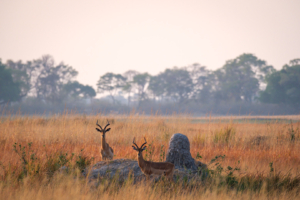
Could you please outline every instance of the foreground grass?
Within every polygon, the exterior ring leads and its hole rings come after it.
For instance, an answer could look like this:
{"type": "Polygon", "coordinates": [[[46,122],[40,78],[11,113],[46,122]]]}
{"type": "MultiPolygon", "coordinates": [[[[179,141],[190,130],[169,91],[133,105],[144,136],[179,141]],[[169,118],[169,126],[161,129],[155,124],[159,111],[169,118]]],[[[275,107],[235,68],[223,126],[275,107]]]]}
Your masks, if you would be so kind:
{"type": "Polygon", "coordinates": [[[221,121],[207,119],[207,123],[194,123],[195,120],[187,116],[172,116],[168,117],[154,116],[109,116],[112,130],[107,134],[107,142],[113,147],[115,154],[115,159],[120,158],[136,159],[136,153],[131,147],[133,136],[140,142],[145,136],[149,144],[144,156],[149,160],[160,161],[164,160],[170,137],[175,133],[182,133],[188,136],[191,143],[191,155],[200,161],[209,164],[209,177],[203,182],[177,182],[174,186],[163,182],[134,185],[129,181],[125,183],[105,180],[96,188],[91,187],[90,183],[79,175],[81,170],[87,166],[101,160],[100,155],[101,137],[95,129],[95,125],[97,118],[100,124],[105,124],[107,117],[101,116],[85,116],[65,114],[61,116],[43,117],[2,117],[0,125],[0,174],[1,178],[0,191],[2,199],[118,199],[142,199],[197,199],[202,198],[217,199],[250,198],[261,199],[273,197],[282,198],[298,198],[300,190],[299,166],[300,162],[300,147],[299,122],[290,123],[277,121],[270,121],[266,123],[251,123],[246,120],[235,124],[233,119],[225,123],[221,121]],[[66,174],[56,173],[61,166],[69,166],[70,171],[66,174]],[[216,155],[225,155],[214,160],[216,155]]]}
{"type": "Polygon", "coordinates": [[[157,183],[150,183],[144,182],[134,185],[130,182],[126,182],[121,184],[115,181],[102,181],[99,187],[95,188],[88,184],[85,179],[68,175],[57,174],[50,180],[46,179],[40,180],[32,180],[28,177],[24,178],[18,186],[6,185],[2,183],[0,185],[0,189],[1,199],[84,199],[152,199],[221,199],[238,199],[242,198],[253,199],[272,199],[276,198],[283,199],[294,199],[299,198],[299,189],[287,190],[289,189],[283,187],[281,191],[273,187],[273,188],[262,187],[261,190],[256,191],[248,189],[248,190],[239,191],[225,187],[221,187],[209,182],[204,185],[195,183],[184,184],[180,183],[174,184],[167,183],[162,181],[157,183]]]}

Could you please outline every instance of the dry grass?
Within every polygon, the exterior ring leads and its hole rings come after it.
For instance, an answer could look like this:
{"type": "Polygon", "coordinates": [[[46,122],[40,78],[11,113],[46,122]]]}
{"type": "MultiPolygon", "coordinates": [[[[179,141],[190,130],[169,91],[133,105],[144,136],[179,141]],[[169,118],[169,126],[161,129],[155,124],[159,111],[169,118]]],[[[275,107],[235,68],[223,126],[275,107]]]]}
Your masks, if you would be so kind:
{"type": "MultiPolygon", "coordinates": [[[[145,185],[134,186],[129,184],[117,189],[107,189],[109,183],[103,185],[97,189],[91,189],[84,180],[77,178],[75,182],[73,177],[63,177],[56,175],[51,179],[42,173],[36,181],[29,181],[27,176],[20,181],[13,177],[21,170],[22,162],[12,146],[16,143],[26,147],[28,143],[32,142],[32,151],[39,160],[40,171],[44,172],[47,166],[46,162],[49,157],[61,152],[78,155],[89,158],[94,158],[94,162],[101,161],[100,150],[101,139],[100,135],[95,129],[95,124],[98,119],[100,124],[105,124],[107,117],[110,121],[112,130],[107,133],[107,142],[114,148],[115,159],[122,158],[136,159],[136,153],[131,147],[133,136],[140,144],[146,138],[148,143],[152,143],[152,153],[147,155],[149,159],[156,161],[162,159],[162,150],[167,151],[169,140],[174,133],[183,133],[189,138],[191,145],[191,154],[195,158],[197,154],[201,155],[200,162],[209,163],[211,159],[218,155],[227,155],[221,165],[226,166],[241,167],[241,173],[256,176],[267,176],[270,170],[269,163],[273,162],[273,166],[276,173],[289,174],[293,177],[299,176],[300,168],[300,137],[299,133],[300,123],[296,121],[292,124],[275,120],[264,123],[254,121],[249,116],[241,121],[235,121],[233,117],[210,120],[213,118],[192,118],[188,116],[171,116],[167,117],[157,116],[114,116],[106,117],[100,115],[96,116],[66,115],[46,117],[30,116],[2,117],[0,125],[0,162],[3,169],[0,169],[1,180],[0,185],[0,194],[5,195],[6,199],[104,199],[139,199],[143,198],[152,199],[198,199],[199,195],[203,198],[217,199],[221,196],[225,199],[244,198],[263,198],[267,197],[246,192],[238,195],[234,192],[221,192],[217,189],[211,190],[186,188],[177,186],[164,186],[161,190],[145,185]],[[229,120],[227,122],[221,121],[225,119],[229,120]]],[[[283,192],[276,196],[280,198],[294,197],[299,194],[283,192]]],[[[288,119],[298,120],[299,116],[288,116],[288,119]]]]}

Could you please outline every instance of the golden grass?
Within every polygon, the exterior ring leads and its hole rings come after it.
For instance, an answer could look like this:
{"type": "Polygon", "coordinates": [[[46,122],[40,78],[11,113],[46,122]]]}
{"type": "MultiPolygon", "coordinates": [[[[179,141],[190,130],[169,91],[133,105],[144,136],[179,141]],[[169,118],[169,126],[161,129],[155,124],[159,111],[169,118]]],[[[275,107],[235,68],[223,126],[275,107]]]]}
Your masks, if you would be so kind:
{"type": "MultiPolygon", "coordinates": [[[[114,150],[114,159],[123,158],[136,159],[136,152],[131,149],[132,141],[135,136],[137,143],[142,143],[144,136],[152,147],[153,153],[147,157],[158,162],[161,158],[161,150],[167,151],[169,140],[174,133],[183,133],[189,138],[191,145],[191,154],[195,158],[197,154],[202,155],[201,162],[209,163],[211,159],[218,155],[226,155],[223,166],[239,166],[243,173],[261,175],[269,173],[269,163],[272,162],[276,172],[298,176],[300,171],[300,137],[299,133],[300,123],[295,121],[292,126],[289,122],[271,121],[264,123],[255,122],[251,117],[243,117],[241,121],[233,121],[240,118],[229,117],[211,120],[211,117],[203,118],[193,118],[189,116],[138,116],[134,115],[128,116],[98,116],[72,115],[65,114],[54,116],[30,116],[1,117],[0,122],[0,162],[3,167],[0,176],[4,177],[4,171],[12,172],[20,170],[21,163],[20,158],[12,148],[15,143],[25,146],[32,141],[32,150],[42,163],[48,156],[59,152],[81,154],[89,158],[94,158],[94,162],[101,161],[100,150],[101,136],[95,129],[96,120],[99,120],[99,124],[105,124],[108,117],[111,124],[111,131],[107,133],[107,141],[114,150]],[[294,134],[295,139],[291,139],[291,133],[294,134]],[[221,121],[228,118],[227,122],[221,121]]],[[[74,182],[74,178],[69,178],[57,176],[50,182],[46,177],[40,177],[36,184],[31,182],[26,185],[26,177],[21,184],[8,184],[8,176],[0,182],[0,193],[11,199],[99,199],[139,199],[143,198],[152,199],[198,199],[200,190],[192,190],[186,191],[183,187],[168,193],[144,185],[140,186],[125,186],[117,190],[116,195],[113,191],[97,189],[93,190],[79,179],[74,182]]],[[[218,199],[219,194],[217,189],[212,191],[201,191],[201,198],[218,199]]],[[[222,197],[226,199],[249,197],[250,194],[244,193],[237,196],[230,193],[222,193],[222,197]]],[[[288,116],[287,119],[297,120],[300,116],[288,116]]],[[[285,198],[283,192],[280,197],[285,198]]],[[[279,118],[284,119],[284,115],[279,118]]],[[[255,198],[264,198],[259,196],[255,198]]]]}

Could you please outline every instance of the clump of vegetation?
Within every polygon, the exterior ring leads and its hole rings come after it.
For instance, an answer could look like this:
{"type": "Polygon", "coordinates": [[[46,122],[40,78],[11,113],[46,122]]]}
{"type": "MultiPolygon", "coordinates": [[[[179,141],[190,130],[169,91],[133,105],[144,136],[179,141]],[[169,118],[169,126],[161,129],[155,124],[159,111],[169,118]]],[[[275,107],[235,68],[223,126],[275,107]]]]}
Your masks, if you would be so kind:
{"type": "Polygon", "coordinates": [[[18,146],[16,142],[13,146],[14,151],[19,155],[21,163],[21,171],[20,169],[18,176],[17,174],[18,179],[22,179],[23,177],[27,175],[31,176],[37,174],[39,174],[40,170],[40,164],[37,160],[36,153],[35,154],[31,148],[32,144],[32,142],[30,142],[26,148],[26,146],[22,146],[20,143],[18,146]]]}
{"type": "Polygon", "coordinates": [[[153,153],[155,150],[155,148],[153,144],[153,140],[151,143],[149,143],[145,151],[145,159],[149,161],[153,161],[153,153]]]}
{"type": "MultiPolygon", "coordinates": [[[[89,158],[83,155],[82,156],[83,148],[78,156],[73,153],[70,155],[67,153],[60,152],[49,155],[46,154],[46,160],[42,160],[42,159],[36,156],[36,152],[33,151],[32,146],[32,141],[25,146],[21,146],[23,145],[15,143],[13,146],[13,149],[19,157],[22,164],[15,168],[13,175],[19,180],[23,179],[27,177],[43,176],[45,174],[52,178],[53,174],[61,169],[63,169],[70,172],[76,170],[74,169],[78,169],[81,171],[91,164],[94,158],[89,158]]],[[[3,173],[8,174],[7,170],[3,173]]]]}
{"type": "MultiPolygon", "coordinates": [[[[83,171],[86,167],[90,165],[94,159],[94,157],[90,158],[87,157],[82,155],[83,154],[79,154],[76,158],[75,163],[75,168],[77,168],[81,171],[83,171]]],[[[81,150],[81,151],[82,152],[84,149],[81,150]]]]}
{"type": "Polygon", "coordinates": [[[298,126],[295,130],[293,127],[293,123],[291,119],[290,126],[287,131],[287,134],[289,137],[290,142],[294,142],[299,139],[300,132],[298,126]]]}
{"type": "Polygon", "coordinates": [[[217,143],[228,144],[234,139],[236,131],[234,127],[231,125],[225,127],[218,130],[217,130],[214,136],[214,140],[213,138],[214,143],[217,143]]]}
{"type": "Polygon", "coordinates": [[[164,145],[161,145],[160,150],[160,155],[159,162],[161,162],[165,161],[165,152],[164,145]]]}

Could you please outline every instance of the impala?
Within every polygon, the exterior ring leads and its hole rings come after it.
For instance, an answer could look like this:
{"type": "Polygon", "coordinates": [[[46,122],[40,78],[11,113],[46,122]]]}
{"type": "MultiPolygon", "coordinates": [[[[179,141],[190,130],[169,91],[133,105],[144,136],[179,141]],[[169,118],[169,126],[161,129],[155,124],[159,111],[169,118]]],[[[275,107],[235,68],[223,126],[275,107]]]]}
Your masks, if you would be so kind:
{"type": "Polygon", "coordinates": [[[111,128],[105,129],[110,125],[107,119],[107,124],[104,128],[103,130],[102,128],[98,123],[98,119],[96,125],[99,126],[100,129],[96,128],[96,130],[102,133],[102,148],[101,150],[102,160],[112,160],[113,158],[113,150],[109,145],[107,142],[106,144],[105,133],[111,130],[109,129],[111,128]]]}
{"type": "Polygon", "coordinates": [[[173,177],[173,173],[175,168],[174,164],[173,164],[169,162],[157,162],[145,161],[143,157],[142,153],[146,148],[147,147],[143,145],[147,144],[147,142],[145,138],[145,143],[143,143],[139,149],[138,145],[135,142],[135,137],[133,140],[133,144],[136,146],[132,146],[134,150],[138,151],[138,164],[141,170],[147,177],[148,180],[151,174],[158,175],[165,175],[170,181],[174,182],[173,177]]]}

